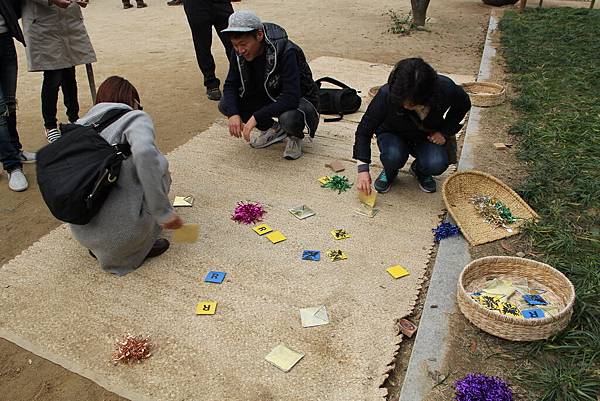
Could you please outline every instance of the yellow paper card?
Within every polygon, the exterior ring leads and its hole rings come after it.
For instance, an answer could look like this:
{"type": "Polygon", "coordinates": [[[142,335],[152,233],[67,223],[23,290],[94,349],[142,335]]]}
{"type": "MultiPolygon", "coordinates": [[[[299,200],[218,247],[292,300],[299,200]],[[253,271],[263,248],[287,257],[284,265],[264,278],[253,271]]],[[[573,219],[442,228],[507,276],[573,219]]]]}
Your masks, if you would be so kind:
{"type": "Polygon", "coordinates": [[[271,227],[265,224],[261,224],[259,225],[254,227],[253,229],[257,234],[263,236],[261,235],[267,234],[273,231],[271,227]]]}
{"type": "Polygon", "coordinates": [[[321,185],[322,186],[323,186],[329,182],[330,180],[331,182],[331,177],[329,176],[324,176],[320,178],[319,177],[318,181],[321,185]]]}
{"type": "Polygon", "coordinates": [[[371,207],[372,208],[374,207],[376,202],[377,193],[376,191],[372,191],[370,195],[366,195],[366,193],[362,191],[358,191],[360,202],[371,207]]]}
{"type": "Polygon", "coordinates": [[[335,240],[339,240],[346,239],[352,237],[343,229],[337,229],[331,231],[331,234],[335,240]]]}
{"type": "Polygon", "coordinates": [[[194,243],[198,240],[198,236],[199,228],[198,224],[184,224],[181,228],[174,230],[172,238],[173,242],[178,243],[194,243]]]}
{"type": "Polygon", "coordinates": [[[196,314],[199,315],[212,315],[216,314],[217,302],[209,301],[202,301],[204,302],[199,302],[196,307],[196,314]]]}
{"type": "Polygon", "coordinates": [[[274,365],[283,371],[286,372],[290,371],[294,365],[300,361],[304,356],[304,354],[295,351],[288,348],[284,345],[280,344],[271,351],[265,358],[268,362],[274,365]]]}
{"type": "Polygon", "coordinates": [[[395,265],[385,270],[395,279],[407,276],[410,274],[406,269],[399,265],[395,265]]]}
{"type": "Polygon", "coordinates": [[[344,251],[340,250],[329,250],[325,253],[330,259],[332,261],[346,260],[348,257],[346,253],[344,251]]]}
{"type": "Polygon", "coordinates": [[[286,237],[279,231],[275,231],[271,233],[266,235],[266,239],[267,238],[274,244],[286,240],[286,237]]]}

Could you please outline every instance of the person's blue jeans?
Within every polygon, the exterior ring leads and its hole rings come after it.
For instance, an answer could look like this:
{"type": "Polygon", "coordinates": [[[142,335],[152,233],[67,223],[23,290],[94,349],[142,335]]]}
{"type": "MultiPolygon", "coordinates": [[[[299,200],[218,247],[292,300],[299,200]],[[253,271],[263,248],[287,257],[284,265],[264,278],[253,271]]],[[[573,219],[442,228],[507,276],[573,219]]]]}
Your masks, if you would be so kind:
{"type": "Polygon", "coordinates": [[[17,62],[17,57],[12,36],[8,33],[4,33],[0,35],[0,160],[3,164],[3,168],[8,172],[21,167],[20,154],[22,146],[20,142],[16,126],[16,97],[17,71],[18,67],[17,62]]]}
{"type": "Polygon", "coordinates": [[[416,168],[418,175],[429,176],[440,175],[448,168],[449,164],[447,150],[445,145],[437,145],[430,142],[425,138],[421,139],[406,139],[392,133],[385,132],[377,134],[377,141],[380,152],[380,159],[384,167],[387,179],[391,182],[397,175],[399,170],[405,165],[410,153],[415,157],[416,168]]]}

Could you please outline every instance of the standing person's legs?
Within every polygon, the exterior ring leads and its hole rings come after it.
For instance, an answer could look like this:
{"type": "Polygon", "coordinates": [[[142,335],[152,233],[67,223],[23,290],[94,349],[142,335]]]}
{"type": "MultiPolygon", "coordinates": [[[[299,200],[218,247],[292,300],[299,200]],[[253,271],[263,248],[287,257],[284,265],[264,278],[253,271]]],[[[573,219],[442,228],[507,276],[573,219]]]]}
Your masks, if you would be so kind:
{"type": "Polygon", "coordinates": [[[62,70],[62,76],[61,85],[64,103],[66,107],[66,112],[69,122],[73,123],[79,119],[79,114],[78,91],[76,77],[75,67],[71,67],[62,70]]]}
{"type": "Polygon", "coordinates": [[[440,175],[448,168],[449,164],[448,155],[446,145],[439,145],[423,140],[414,144],[414,155],[416,159],[412,164],[410,170],[417,179],[419,183],[420,188],[425,192],[431,193],[436,191],[436,183],[432,176],[436,175],[440,175]]]}
{"type": "Polygon", "coordinates": [[[44,125],[47,130],[56,129],[57,127],[57,118],[56,120],[57,110],[58,93],[61,85],[62,75],[62,70],[48,70],[44,72],[41,94],[42,113],[44,121],[44,125]]]}
{"type": "Polygon", "coordinates": [[[394,180],[397,176],[399,171],[405,164],[409,155],[409,147],[407,142],[399,136],[392,133],[385,132],[377,134],[377,142],[380,152],[380,159],[384,167],[384,169],[375,181],[374,186],[378,192],[383,193],[388,192],[394,180]]]}
{"type": "MultiPolygon", "coordinates": [[[[207,89],[207,94],[211,89],[219,88],[220,82],[215,75],[215,66],[214,59],[211,53],[212,37],[212,27],[211,16],[212,8],[210,0],[184,0],[184,8],[192,34],[197,61],[200,69],[204,77],[204,85],[207,89]]],[[[219,100],[220,96],[218,98],[210,100],[219,100]]]]}
{"type": "Polygon", "coordinates": [[[17,130],[16,109],[17,108],[16,93],[18,68],[17,57],[13,39],[10,35],[6,34],[6,36],[0,34],[0,87],[3,94],[4,102],[8,109],[8,113],[6,120],[10,137],[10,141],[17,151],[21,151],[22,147],[17,130]]]}
{"type": "MultiPolygon", "coordinates": [[[[0,84],[0,161],[2,162],[4,170],[8,172],[22,168],[20,160],[20,151],[12,144],[11,137],[8,126],[8,118],[9,110],[4,98],[3,89],[0,84]]],[[[5,71],[0,64],[0,76],[4,75],[5,71]]]]}
{"type": "Polygon", "coordinates": [[[231,3],[227,2],[225,3],[213,3],[213,19],[212,23],[224,47],[227,59],[229,59],[233,51],[233,46],[227,34],[222,33],[221,31],[227,28],[228,24],[229,17],[234,11],[231,3]]]}

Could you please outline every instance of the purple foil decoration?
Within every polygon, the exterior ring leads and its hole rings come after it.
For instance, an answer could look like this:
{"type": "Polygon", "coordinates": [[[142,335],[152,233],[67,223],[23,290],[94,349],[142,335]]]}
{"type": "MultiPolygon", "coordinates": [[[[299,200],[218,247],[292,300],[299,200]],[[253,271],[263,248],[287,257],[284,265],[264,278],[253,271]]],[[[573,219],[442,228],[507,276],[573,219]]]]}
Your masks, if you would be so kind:
{"type": "Polygon", "coordinates": [[[234,211],[232,215],[231,219],[239,223],[248,224],[253,224],[259,221],[261,221],[263,216],[266,212],[263,207],[260,203],[250,203],[238,202],[234,211]]]}
{"type": "Polygon", "coordinates": [[[513,396],[512,391],[507,383],[498,377],[484,375],[477,373],[470,373],[464,378],[455,382],[455,401],[513,401],[513,396]]]}

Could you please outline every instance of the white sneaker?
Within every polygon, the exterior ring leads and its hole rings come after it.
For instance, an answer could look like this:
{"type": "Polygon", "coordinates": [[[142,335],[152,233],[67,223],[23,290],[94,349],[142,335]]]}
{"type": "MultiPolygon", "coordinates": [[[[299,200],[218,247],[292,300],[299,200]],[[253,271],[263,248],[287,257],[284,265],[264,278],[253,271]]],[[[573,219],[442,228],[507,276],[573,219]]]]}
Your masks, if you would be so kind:
{"type": "Polygon", "coordinates": [[[287,142],[286,147],[284,151],[283,157],[288,160],[295,160],[301,157],[302,153],[302,149],[301,145],[302,139],[297,137],[287,136],[287,142]]]}
{"type": "Polygon", "coordinates": [[[250,140],[250,146],[253,148],[264,148],[269,146],[275,143],[283,140],[286,136],[286,134],[280,126],[279,123],[274,123],[273,126],[265,131],[258,130],[252,133],[250,140]]]}
{"type": "Polygon", "coordinates": [[[36,161],[36,153],[32,152],[24,151],[22,151],[20,155],[20,159],[21,163],[25,164],[29,164],[37,162],[36,161]]]}
{"type": "Polygon", "coordinates": [[[8,173],[9,182],[8,184],[10,189],[17,192],[25,191],[28,187],[28,183],[26,178],[21,169],[18,168],[8,173]]]}

